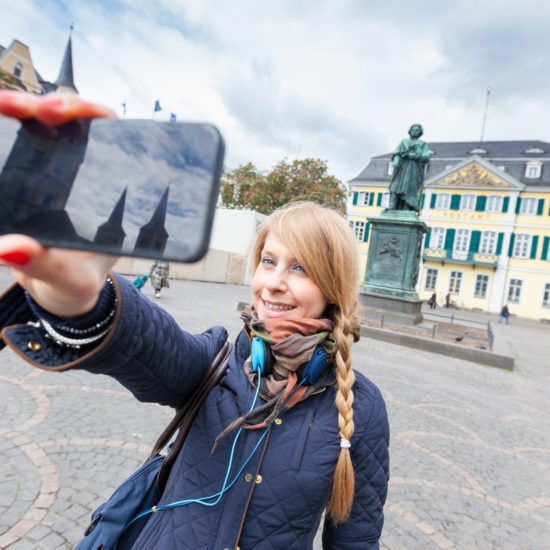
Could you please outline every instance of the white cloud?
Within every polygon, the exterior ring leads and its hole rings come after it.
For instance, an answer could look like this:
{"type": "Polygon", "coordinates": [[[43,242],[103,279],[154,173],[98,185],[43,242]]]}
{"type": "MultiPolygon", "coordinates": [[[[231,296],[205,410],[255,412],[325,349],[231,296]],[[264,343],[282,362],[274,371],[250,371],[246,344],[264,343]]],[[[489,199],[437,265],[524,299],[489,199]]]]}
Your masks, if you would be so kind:
{"type": "Polygon", "coordinates": [[[47,79],[56,79],[71,21],[75,24],[73,39],[76,84],[84,97],[108,104],[121,113],[120,102],[127,102],[127,117],[151,118],[155,99],[160,99],[163,110],[154,117],[165,121],[173,111],[180,120],[211,121],[220,127],[227,143],[226,165],[232,167],[250,161],[265,171],[282,159],[311,156],[327,160],[330,171],[345,182],[353,177],[367,164],[371,156],[388,152],[400,141],[413,121],[423,123],[427,141],[479,140],[488,84],[493,86],[484,139],[549,139],[547,126],[541,122],[550,119],[547,82],[550,11],[548,3],[529,0],[523,2],[462,0],[448,5],[429,0],[413,3],[402,0],[386,3],[367,0],[268,0],[260,3],[254,0],[191,0],[70,2],[47,0],[20,0],[4,8],[0,22],[0,44],[7,45],[15,37],[29,45],[37,68],[47,79]]]}

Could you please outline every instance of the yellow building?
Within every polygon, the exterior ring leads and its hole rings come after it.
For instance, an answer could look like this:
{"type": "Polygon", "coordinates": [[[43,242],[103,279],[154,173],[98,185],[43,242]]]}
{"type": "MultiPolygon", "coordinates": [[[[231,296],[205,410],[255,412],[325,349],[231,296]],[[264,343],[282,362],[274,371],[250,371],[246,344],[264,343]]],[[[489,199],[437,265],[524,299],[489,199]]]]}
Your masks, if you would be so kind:
{"type": "Polygon", "coordinates": [[[57,90],[67,91],[77,93],[73,77],[72,54],[72,41],[69,35],[59,76],[55,83],[44,80],[34,67],[29,47],[18,40],[13,40],[8,48],[0,45],[0,88],[31,92],[35,94],[42,94],[57,90]]]}
{"type": "MultiPolygon", "coordinates": [[[[439,305],[444,303],[448,293],[451,304],[461,308],[497,313],[507,303],[511,314],[550,322],[550,143],[538,141],[495,141],[484,142],[430,143],[430,162],[427,166],[420,218],[430,229],[424,241],[421,269],[416,289],[420,298],[427,300],[435,291],[439,305]]],[[[374,157],[360,174],[349,182],[351,194],[350,222],[360,243],[363,274],[365,270],[369,242],[369,217],[379,214],[388,204],[389,194],[388,188],[392,173],[391,153],[374,157]]]]}

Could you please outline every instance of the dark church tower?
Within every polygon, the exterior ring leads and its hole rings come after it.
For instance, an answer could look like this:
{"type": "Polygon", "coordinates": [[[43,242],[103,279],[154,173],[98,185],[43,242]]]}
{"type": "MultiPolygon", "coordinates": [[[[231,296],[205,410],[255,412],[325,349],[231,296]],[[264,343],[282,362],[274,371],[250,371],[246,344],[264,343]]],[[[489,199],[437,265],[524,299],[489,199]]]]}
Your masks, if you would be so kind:
{"type": "MultiPolygon", "coordinates": [[[[6,209],[12,219],[19,221],[48,212],[60,212],[64,211],[75,179],[86,152],[90,121],[78,121],[56,129],[63,136],[55,141],[42,136],[40,124],[31,120],[22,124],[0,176],[0,209],[6,209]]],[[[72,71],[72,55],[71,38],[69,38],[57,84],[59,89],[68,92],[76,93],[72,71]]]]}
{"type": "Polygon", "coordinates": [[[103,224],[99,226],[94,239],[94,243],[102,245],[107,245],[119,248],[121,248],[126,234],[122,226],[123,217],[127,192],[127,188],[126,187],[116,204],[108,220],[103,224]]]}
{"type": "Polygon", "coordinates": [[[159,203],[149,222],[141,228],[138,236],[134,250],[136,253],[154,250],[158,252],[160,257],[163,253],[169,236],[165,228],[165,221],[167,209],[169,185],[165,190],[159,203]]]}

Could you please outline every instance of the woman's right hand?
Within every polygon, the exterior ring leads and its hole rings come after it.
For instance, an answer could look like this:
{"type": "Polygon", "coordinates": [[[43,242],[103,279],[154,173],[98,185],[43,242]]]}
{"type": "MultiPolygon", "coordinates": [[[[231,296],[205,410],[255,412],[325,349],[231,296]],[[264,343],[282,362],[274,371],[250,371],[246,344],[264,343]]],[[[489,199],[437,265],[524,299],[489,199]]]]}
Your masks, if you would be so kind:
{"type": "MultiPolygon", "coordinates": [[[[0,260],[10,267],[17,282],[26,289],[40,306],[58,316],[68,318],[85,314],[93,309],[105,282],[107,274],[117,260],[116,256],[106,256],[95,253],[65,250],[45,247],[35,240],[23,235],[12,234],[0,236],[0,260]]],[[[74,94],[54,93],[43,96],[2,90],[0,94],[0,114],[21,120],[35,119],[50,126],[56,126],[70,122],[76,119],[87,119],[104,117],[115,118],[114,112],[107,108],[84,101],[74,94]]]]}

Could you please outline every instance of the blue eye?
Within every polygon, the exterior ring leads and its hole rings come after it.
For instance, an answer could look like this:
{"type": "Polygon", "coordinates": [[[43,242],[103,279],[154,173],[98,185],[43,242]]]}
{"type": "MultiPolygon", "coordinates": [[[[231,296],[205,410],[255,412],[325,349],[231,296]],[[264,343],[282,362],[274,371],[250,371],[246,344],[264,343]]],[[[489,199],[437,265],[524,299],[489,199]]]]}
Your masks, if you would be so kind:
{"type": "Polygon", "coordinates": [[[303,266],[300,264],[296,264],[292,266],[293,271],[297,271],[306,275],[307,275],[307,273],[303,266]]]}
{"type": "Polygon", "coordinates": [[[272,266],[275,265],[275,261],[270,257],[263,257],[261,260],[261,264],[268,266],[272,266]]]}

